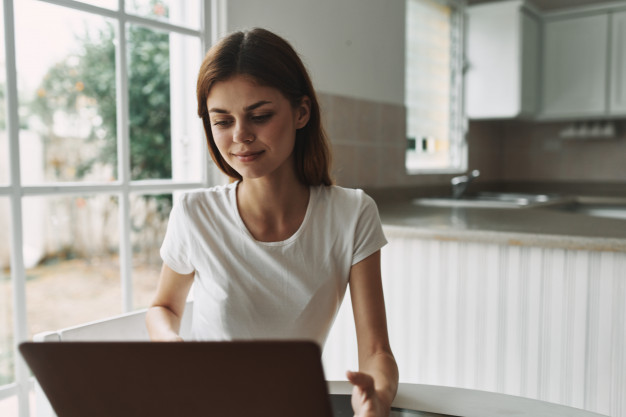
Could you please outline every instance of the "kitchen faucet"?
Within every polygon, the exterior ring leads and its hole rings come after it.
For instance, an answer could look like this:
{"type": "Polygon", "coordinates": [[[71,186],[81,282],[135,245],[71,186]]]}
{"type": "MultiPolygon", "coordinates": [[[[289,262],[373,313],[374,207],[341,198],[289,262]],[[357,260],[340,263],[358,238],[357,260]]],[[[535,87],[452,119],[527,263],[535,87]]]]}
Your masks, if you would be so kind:
{"type": "Polygon", "coordinates": [[[473,170],[468,174],[451,178],[452,191],[452,195],[454,199],[459,199],[465,192],[470,182],[479,176],[480,174],[479,170],[473,170]]]}

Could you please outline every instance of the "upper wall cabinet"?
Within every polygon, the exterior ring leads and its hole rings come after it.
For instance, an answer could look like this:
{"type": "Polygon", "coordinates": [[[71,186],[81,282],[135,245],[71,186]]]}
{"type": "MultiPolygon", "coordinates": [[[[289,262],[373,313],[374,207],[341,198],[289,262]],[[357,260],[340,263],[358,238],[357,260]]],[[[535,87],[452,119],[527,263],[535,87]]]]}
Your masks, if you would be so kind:
{"type": "Polygon", "coordinates": [[[605,117],[618,117],[626,115],[626,10],[609,10],[568,15],[564,13],[546,17],[544,38],[542,108],[541,115],[542,119],[563,119],[605,117]]]}
{"type": "Polygon", "coordinates": [[[626,11],[617,12],[612,15],[612,34],[611,69],[612,79],[610,91],[609,112],[613,115],[626,115],[626,11]]]}
{"type": "Polygon", "coordinates": [[[588,16],[568,17],[545,21],[544,29],[543,77],[542,118],[567,118],[603,116],[606,114],[607,94],[609,19],[608,13],[588,16]]]}
{"type": "Polygon", "coordinates": [[[626,4],[613,1],[548,13],[537,10],[528,0],[508,0],[489,3],[482,3],[468,8],[466,92],[466,114],[471,119],[523,118],[545,120],[562,120],[604,118],[624,118],[626,114],[626,4]]]}
{"type": "Polygon", "coordinates": [[[467,69],[465,74],[466,102],[466,112],[470,119],[488,119],[533,117],[537,113],[539,72],[540,20],[525,1],[520,0],[481,4],[468,8],[467,51],[467,69]]]}

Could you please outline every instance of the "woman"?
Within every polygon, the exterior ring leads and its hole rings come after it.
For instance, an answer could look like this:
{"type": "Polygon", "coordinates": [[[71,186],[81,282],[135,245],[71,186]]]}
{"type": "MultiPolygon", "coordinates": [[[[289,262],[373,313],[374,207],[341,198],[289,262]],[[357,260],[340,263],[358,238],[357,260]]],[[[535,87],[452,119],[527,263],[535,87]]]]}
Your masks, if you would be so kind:
{"type": "Polygon", "coordinates": [[[374,201],[361,191],[333,186],[329,174],[329,154],[327,140],[321,124],[319,106],[308,74],[297,54],[285,40],[263,28],[231,34],[209,50],[201,67],[197,84],[198,112],[203,121],[211,156],[221,170],[231,178],[231,184],[185,194],[173,208],[161,252],[164,262],[156,296],[147,314],[147,324],[151,339],[161,341],[180,341],[179,326],[188,292],[195,280],[192,337],[199,340],[225,340],[262,338],[313,339],[323,346],[349,283],[358,340],[359,372],[348,372],[347,377],[353,383],[352,405],[357,416],[387,416],[397,388],[398,371],[388,340],[380,271],[380,248],[386,243],[374,201]]]}

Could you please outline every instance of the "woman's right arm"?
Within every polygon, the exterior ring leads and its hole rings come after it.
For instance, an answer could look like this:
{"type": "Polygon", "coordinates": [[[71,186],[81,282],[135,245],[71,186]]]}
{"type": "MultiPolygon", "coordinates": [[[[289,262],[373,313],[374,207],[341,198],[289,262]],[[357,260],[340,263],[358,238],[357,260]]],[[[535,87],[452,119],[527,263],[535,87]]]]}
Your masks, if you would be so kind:
{"type": "Polygon", "coordinates": [[[194,273],[183,275],[176,272],[171,269],[167,265],[163,265],[155,297],[146,314],[146,324],[151,341],[183,341],[179,334],[181,320],[185,308],[187,296],[193,282],[194,273]]]}

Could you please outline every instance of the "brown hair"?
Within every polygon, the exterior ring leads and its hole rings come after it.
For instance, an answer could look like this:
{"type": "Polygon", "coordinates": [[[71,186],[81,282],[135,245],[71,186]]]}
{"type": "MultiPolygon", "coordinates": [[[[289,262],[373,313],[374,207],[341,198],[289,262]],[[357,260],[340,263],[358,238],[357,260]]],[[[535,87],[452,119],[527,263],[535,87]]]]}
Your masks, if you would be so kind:
{"type": "Polygon", "coordinates": [[[262,85],[278,89],[288,99],[294,109],[306,95],[310,100],[310,117],[307,125],[296,131],[294,154],[297,176],[304,185],[331,185],[330,170],[330,154],[327,137],[322,126],[319,105],[310,78],[304,65],[296,52],[287,41],[275,34],[264,29],[256,28],[249,31],[234,33],[224,38],[212,47],[206,55],[200,68],[197,85],[198,114],[202,119],[211,157],[220,169],[233,180],[243,179],[222,157],[212,135],[207,105],[207,98],[212,87],[215,83],[226,80],[236,75],[245,75],[262,85]]]}

